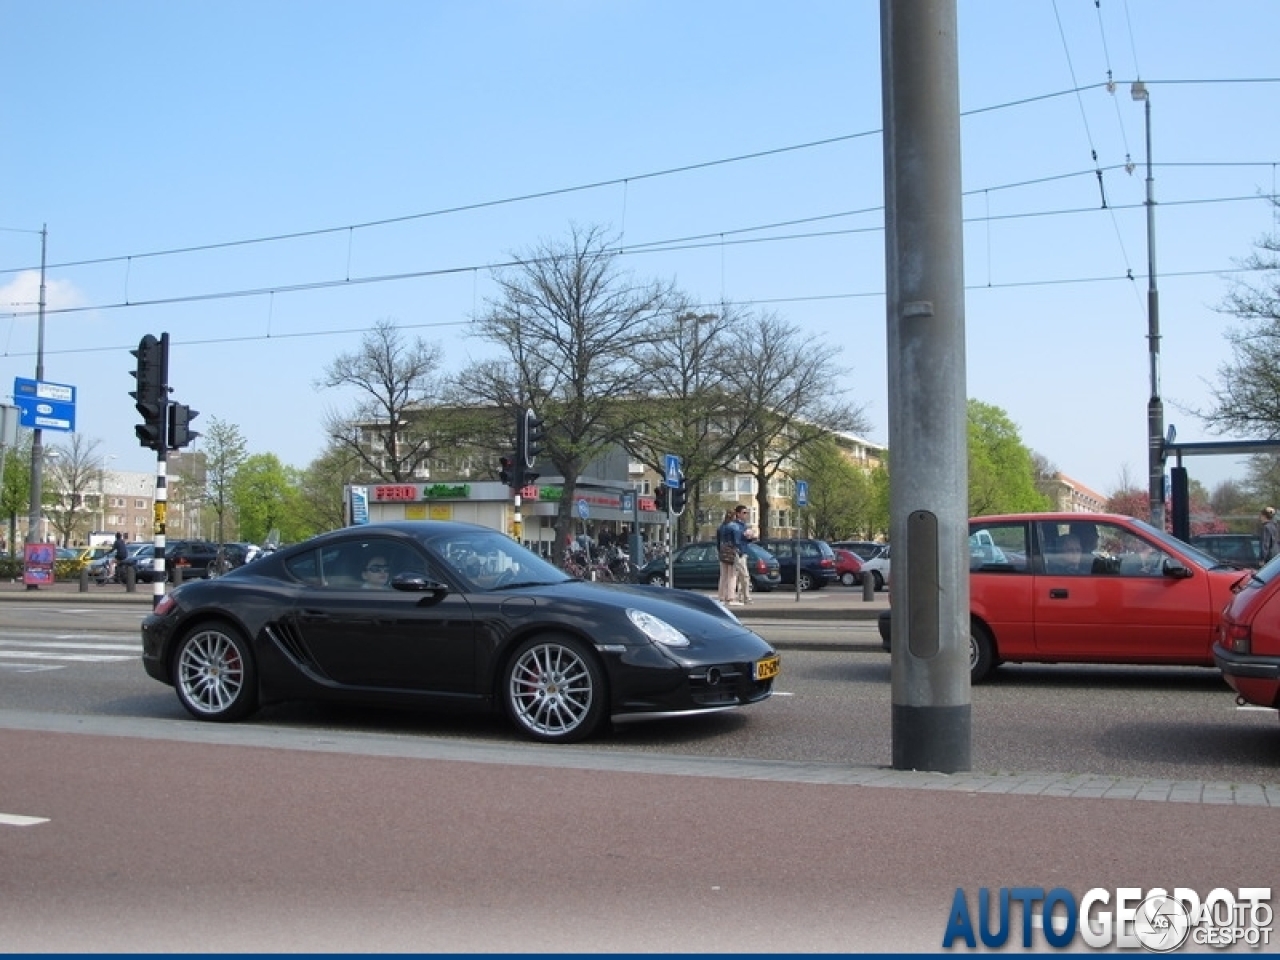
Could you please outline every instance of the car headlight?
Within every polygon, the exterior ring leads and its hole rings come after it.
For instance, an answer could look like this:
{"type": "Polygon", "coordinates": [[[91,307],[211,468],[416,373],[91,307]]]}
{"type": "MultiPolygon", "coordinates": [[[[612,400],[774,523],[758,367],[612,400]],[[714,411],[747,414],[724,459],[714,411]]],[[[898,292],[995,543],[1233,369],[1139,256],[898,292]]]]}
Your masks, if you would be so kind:
{"type": "Polygon", "coordinates": [[[683,633],[662,619],[646,612],[629,608],[626,612],[632,623],[647,637],[653,641],[667,646],[676,647],[688,646],[690,641],[683,633]]]}

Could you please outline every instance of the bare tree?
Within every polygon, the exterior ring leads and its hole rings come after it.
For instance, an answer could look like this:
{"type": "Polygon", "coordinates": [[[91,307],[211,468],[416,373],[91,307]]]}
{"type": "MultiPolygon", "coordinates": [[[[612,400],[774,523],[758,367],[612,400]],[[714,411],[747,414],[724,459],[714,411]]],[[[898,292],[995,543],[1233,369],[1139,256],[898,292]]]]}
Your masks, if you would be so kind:
{"type": "Polygon", "coordinates": [[[381,319],[364,335],[359,350],[336,357],[316,382],[320,388],[351,387],[357,391],[357,401],[346,414],[329,413],[325,426],[332,442],[349,450],[373,478],[395,482],[411,479],[413,471],[426,463],[432,447],[426,410],[438,399],[440,388],[439,369],[442,355],[441,346],[416,338],[410,343],[392,320],[381,319]]]}
{"type": "Polygon", "coordinates": [[[48,450],[47,470],[50,482],[45,489],[45,512],[62,545],[66,546],[87,533],[95,512],[88,504],[91,494],[101,498],[103,487],[103,460],[98,451],[99,441],[88,441],[80,434],[72,433],[65,445],[53,446],[48,450]]]}
{"type": "Polygon", "coordinates": [[[1280,439],[1280,366],[1276,359],[1280,354],[1280,233],[1258,239],[1255,252],[1241,263],[1246,280],[1237,280],[1219,308],[1220,312],[1234,316],[1243,323],[1225,334],[1233,353],[1232,360],[1217,369],[1217,386],[1212,389],[1212,404],[1206,409],[1188,411],[1202,418],[1214,431],[1254,439],[1280,439]]]}
{"type": "Polygon", "coordinates": [[[845,402],[837,385],[847,373],[835,363],[836,349],[822,345],[809,333],[770,314],[761,314],[743,326],[743,336],[735,340],[726,364],[727,386],[739,404],[738,418],[740,422],[738,454],[754,480],[761,538],[770,535],[770,484],[779,474],[786,474],[797,452],[830,432],[865,433],[869,428],[864,409],[845,402]]]}
{"type": "Polygon", "coordinates": [[[731,356],[733,341],[742,335],[743,318],[728,311],[699,311],[684,306],[659,328],[641,350],[641,360],[646,370],[644,400],[637,410],[639,418],[624,442],[631,456],[662,475],[667,454],[679,455],[690,496],[689,508],[679,521],[694,521],[700,511],[702,486],[737,448],[744,421],[739,417],[740,403],[725,387],[727,356],[731,356]]]}
{"type": "Polygon", "coordinates": [[[573,229],[566,244],[543,243],[528,253],[515,257],[515,266],[497,274],[500,294],[476,321],[478,335],[507,352],[504,359],[474,366],[460,375],[454,387],[459,396],[501,408],[512,417],[521,406],[532,406],[547,426],[544,457],[563,478],[564,493],[559,503],[554,550],[558,560],[572,522],[571,510],[578,478],[588,463],[628,437],[640,406],[618,401],[641,394],[648,371],[639,358],[658,321],[669,312],[675,300],[671,287],[654,282],[636,282],[618,270],[615,251],[599,228],[573,229]]]}

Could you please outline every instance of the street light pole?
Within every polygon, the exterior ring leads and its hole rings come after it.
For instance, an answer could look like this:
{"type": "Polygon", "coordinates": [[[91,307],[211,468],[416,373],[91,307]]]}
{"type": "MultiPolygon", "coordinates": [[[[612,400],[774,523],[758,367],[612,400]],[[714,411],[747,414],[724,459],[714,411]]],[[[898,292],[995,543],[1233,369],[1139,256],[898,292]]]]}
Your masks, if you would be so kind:
{"type": "Polygon", "coordinates": [[[1157,286],[1155,252],[1155,206],[1152,156],[1151,103],[1149,94],[1143,81],[1134,81],[1131,87],[1131,98],[1144,103],[1146,155],[1146,197],[1145,201],[1148,263],[1148,294],[1147,298],[1150,381],[1150,395],[1148,406],[1149,496],[1150,522],[1159,530],[1165,530],[1164,451],[1164,417],[1160,386],[1160,362],[1159,296],[1157,286]]]}

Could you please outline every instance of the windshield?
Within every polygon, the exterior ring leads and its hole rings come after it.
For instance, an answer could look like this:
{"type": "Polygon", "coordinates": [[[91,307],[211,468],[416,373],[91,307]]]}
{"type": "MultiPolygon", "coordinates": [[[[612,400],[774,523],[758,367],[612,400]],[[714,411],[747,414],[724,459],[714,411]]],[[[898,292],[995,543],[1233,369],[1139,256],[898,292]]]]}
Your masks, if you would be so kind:
{"type": "Polygon", "coordinates": [[[1201,548],[1194,546],[1163,531],[1140,519],[1134,518],[1134,522],[1147,534],[1154,539],[1182,554],[1188,556],[1198,564],[1206,568],[1213,568],[1225,565],[1221,561],[1201,548]]]}
{"type": "Polygon", "coordinates": [[[568,578],[565,573],[508,537],[495,531],[467,530],[433,537],[426,541],[429,548],[471,589],[485,591],[564,582],[568,578]]]}

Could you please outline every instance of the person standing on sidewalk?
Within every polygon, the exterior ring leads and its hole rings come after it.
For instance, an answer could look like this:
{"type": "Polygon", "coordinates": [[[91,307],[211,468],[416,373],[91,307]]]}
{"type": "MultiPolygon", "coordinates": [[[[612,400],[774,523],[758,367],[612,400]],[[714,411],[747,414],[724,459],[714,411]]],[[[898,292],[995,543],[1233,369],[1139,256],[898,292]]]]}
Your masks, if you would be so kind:
{"type": "Polygon", "coordinates": [[[736,599],[738,566],[738,559],[742,552],[745,544],[743,536],[747,514],[747,507],[739,505],[732,510],[726,512],[724,521],[718,529],[716,538],[720,571],[718,585],[718,596],[722,603],[739,606],[741,602],[736,599]]]}
{"type": "MultiPolygon", "coordinates": [[[[746,544],[753,542],[757,539],[757,534],[754,528],[744,525],[743,536],[743,545],[739,550],[736,562],[736,576],[735,599],[745,605],[750,605],[752,601],[752,584],[748,566],[749,559],[746,544]]],[[[747,518],[744,513],[742,523],[746,524],[747,518]]]]}
{"type": "Polygon", "coordinates": [[[1260,559],[1264,565],[1276,555],[1278,545],[1277,540],[1280,535],[1280,530],[1277,526],[1275,518],[1276,511],[1274,507],[1267,506],[1260,513],[1260,527],[1259,531],[1260,543],[1260,559]]]}

